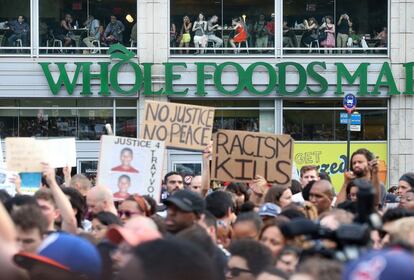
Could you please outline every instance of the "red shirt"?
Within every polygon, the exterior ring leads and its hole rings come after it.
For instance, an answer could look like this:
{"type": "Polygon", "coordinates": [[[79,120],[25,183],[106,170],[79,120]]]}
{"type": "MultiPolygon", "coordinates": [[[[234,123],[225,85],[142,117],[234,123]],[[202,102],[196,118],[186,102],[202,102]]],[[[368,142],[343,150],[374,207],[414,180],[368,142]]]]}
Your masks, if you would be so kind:
{"type": "Polygon", "coordinates": [[[115,167],[110,170],[113,171],[125,172],[130,173],[139,173],[139,171],[131,166],[127,167],[129,168],[124,168],[121,164],[120,166],[115,167]]]}

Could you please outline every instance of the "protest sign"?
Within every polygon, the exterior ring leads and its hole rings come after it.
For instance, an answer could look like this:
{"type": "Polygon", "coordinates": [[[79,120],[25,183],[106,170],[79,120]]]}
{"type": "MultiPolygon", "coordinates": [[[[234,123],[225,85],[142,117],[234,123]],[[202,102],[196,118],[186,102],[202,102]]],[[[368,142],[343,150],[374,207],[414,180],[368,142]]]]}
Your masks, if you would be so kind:
{"type": "Polygon", "coordinates": [[[200,106],[161,102],[150,101],[146,101],[144,112],[144,122],[141,129],[141,138],[154,140],[165,141],[166,147],[179,149],[203,151],[210,142],[213,128],[214,114],[214,108],[200,106]]]}
{"type": "Polygon", "coordinates": [[[47,155],[47,146],[37,141],[35,138],[13,137],[11,138],[6,138],[6,160],[7,170],[11,171],[22,172],[42,172],[42,162],[47,162],[48,158],[47,155]]]}
{"type": "Polygon", "coordinates": [[[101,137],[101,144],[98,168],[97,182],[100,185],[108,186],[112,191],[115,199],[125,199],[131,194],[150,195],[158,202],[160,198],[161,182],[164,152],[164,142],[158,141],[130,138],[110,136],[105,135],[101,137]]]}
{"type": "Polygon", "coordinates": [[[225,130],[219,130],[214,136],[212,168],[212,179],[228,182],[250,182],[258,175],[262,176],[270,183],[285,185],[290,183],[292,172],[292,161],[294,140],[288,135],[279,135],[241,131],[225,130]]]}
{"type": "Polygon", "coordinates": [[[35,138],[13,137],[9,138],[6,138],[6,162],[8,171],[27,172],[42,172],[42,162],[47,163],[52,167],[56,168],[68,166],[76,166],[76,149],[75,138],[36,139],[35,138]]]}
{"type": "Polygon", "coordinates": [[[39,190],[41,183],[42,173],[38,172],[24,172],[19,174],[19,175],[21,179],[21,187],[20,192],[21,194],[30,195],[34,195],[34,193],[38,190],[39,190]]]}
{"type": "Polygon", "coordinates": [[[0,168],[4,168],[5,167],[3,155],[3,151],[1,143],[1,138],[0,140],[0,168]]]}
{"type": "Polygon", "coordinates": [[[46,147],[48,158],[48,162],[52,167],[57,168],[69,166],[74,168],[76,165],[76,145],[75,138],[55,138],[57,139],[37,140],[38,141],[42,141],[46,147]]]}
{"type": "Polygon", "coordinates": [[[10,172],[5,169],[0,167],[0,189],[2,189],[6,191],[12,196],[16,195],[15,184],[11,183],[11,179],[13,178],[14,173],[12,172],[10,172]]]}

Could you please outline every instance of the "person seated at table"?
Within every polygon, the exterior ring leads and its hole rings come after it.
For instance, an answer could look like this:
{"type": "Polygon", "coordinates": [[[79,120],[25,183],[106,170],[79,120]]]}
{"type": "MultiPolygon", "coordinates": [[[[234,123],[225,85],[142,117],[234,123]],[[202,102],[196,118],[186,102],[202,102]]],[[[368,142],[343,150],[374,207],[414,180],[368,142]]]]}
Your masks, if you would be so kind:
{"type": "Polygon", "coordinates": [[[137,24],[136,21],[131,30],[130,41],[132,46],[137,46],[137,24]]]}
{"type": "Polygon", "coordinates": [[[241,44],[241,43],[246,41],[248,36],[246,27],[243,20],[239,17],[232,20],[232,27],[234,30],[235,31],[233,36],[234,37],[230,38],[229,42],[232,47],[235,48],[237,47],[236,44],[241,44]]]}
{"type": "Polygon", "coordinates": [[[76,46],[73,31],[72,33],[73,27],[72,23],[73,21],[72,17],[70,14],[66,14],[64,19],[61,20],[60,24],[60,28],[56,37],[56,39],[60,40],[63,42],[63,46],[66,47],[71,47],[76,46]]]}
{"type": "Polygon", "coordinates": [[[256,37],[256,47],[259,48],[266,48],[268,44],[268,32],[266,28],[266,23],[265,16],[266,15],[262,14],[259,16],[259,20],[255,23],[254,30],[256,37]]]}
{"type": "Polygon", "coordinates": [[[203,13],[200,12],[198,18],[194,23],[193,26],[192,31],[195,32],[193,40],[194,44],[197,49],[195,54],[202,53],[205,51],[203,49],[199,50],[199,48],[201,44],[201,48],[205,48],[207,44],[207,36],[205,35],[207,27],[207,22],[204,17],[203,13]]]}
{"type": "Polygon", "coordinates": [[[302,37],[301,42],[301,46],[304,46],[309,47],[312,43],[313,42],[318,40],[318,23],[315,18],[312,17],[307,20],[305,19],[303,23],[306,31],[305,32],[302,37]]]}
{"type": "Polygon", "coordinates": [[[333,22],[333,18],[330,16],[328,16],[324,18],[324,20],[323,24],[319,27],[320,31],[322,31],[326,33],[326,39],[320,42],[320,44],[322,47],[329,48],[334,48],[335,46],[335,25],[333,22]]]}
{"type": "Polygon", "coordinates": [[[115,15],[111,15],[110,20],[110,22],[106,28],[104,33],[106,44],[111,45],[117,43],[122,43],[123,41],[123,33],[125,29],[125,27],[121,21],[117,20],[116,16],[115,15]]]}
{"type": "MultiPolygon", "coordinates": [[[[192,27],[192,24],[189,17],[186,14],[183,18],[183,23],[181,28],[180,35],[178,39],[179,43],[179,48],[180,48],[184,47],[188,49],[185,51],[188,55],[189,52],[189,48],[188,50],[191,40],[191,36],[190,32],[192,27]]],[[[180,49],[180,53],[182,53],[182,52],[180,49]]]]}
{"type": "Polygon", "coordinates": [[[383,27],[383,30],[375,36],[375,39],[380,40],[378,43],[376,43],[375,47],[387,47],[387,42],[388,38],[387,31],[387,27],[383,27]]]}
{"type": "Polygon", "coordinates": [[[295,32],[289,27],[286,19],[284,19],[283,22],[283,46],[286,47],[291,47],[293,48],[298,47],[298,40],[297,40],[295,32]]]}
{"type": "Polygon", "coordinates": [[[217,24],[218,20],[218,16],[216,15],[214,15],[208,20],[207,25],[207,29],[206,33],[208,40],[208,42],[214,42],[214,44],[216,48],[220,48],[223,44],[223,40],[215,35],[215,31],[220,29],[221,27],[217,24]]]}
{"type": "Polygon", "coordinates": [[[19,15],[17,19],[9,23],[10,31],[11,29],[12,33],[8,39],[8,45],[11,46],[15,46],[17,40],[21,39],[22,45],[23,47],[28,45],[29,36],[30,32],[30,28],[29,24],[25,22],[25,19],[23,15],[19,15]]]}
{"type": "MultiPolygon", "coordinates": [[[[84,21],[84,26],[87,28],[88,32],[88,36],[86,37],[82,40],[85,45],[90,48],[94,48],[96,47],[93,43],[93,41],[100,40],[100,36],[99,31],[100,23],[98,19],[94,18],[95,17],[91,14],[85,22],[84,21]]],[[[84,49],[83,53],[85,54],[89,53],[89,51],[84,49]]],[[[98,50],[96,49],[91,52],[95,54],[98,50]]]]}
{"type": "Polygon", "coordinates": [[[266,27],[266,29],[268,33],[268,47],[272,47],[274,46],[275,26],[275,15],[273,12],[271,15],[271,20],[267,22],[266,27]]]}

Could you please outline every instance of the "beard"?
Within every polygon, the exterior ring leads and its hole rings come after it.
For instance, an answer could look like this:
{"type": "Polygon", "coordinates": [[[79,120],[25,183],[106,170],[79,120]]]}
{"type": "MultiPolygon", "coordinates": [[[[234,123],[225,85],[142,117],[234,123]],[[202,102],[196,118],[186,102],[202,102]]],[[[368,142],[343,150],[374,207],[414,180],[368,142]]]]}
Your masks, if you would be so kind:
{"type": "Polygon", "coordinates": [[[354,169],[353,171],[354,175],[358,178],[365,177],[368,173],[368,169],[366,168],[364,169],[354,169]]]}

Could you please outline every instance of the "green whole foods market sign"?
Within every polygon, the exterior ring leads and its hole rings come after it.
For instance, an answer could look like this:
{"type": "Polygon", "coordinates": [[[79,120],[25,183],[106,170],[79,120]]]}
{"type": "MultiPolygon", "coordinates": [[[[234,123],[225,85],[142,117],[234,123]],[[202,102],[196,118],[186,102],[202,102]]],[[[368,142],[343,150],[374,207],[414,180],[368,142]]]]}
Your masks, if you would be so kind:
{"type": "MultiPolygon", "coordinates": [[[[265,96],[273,93],[290,96],[305,92],[310,95],[324,95],[328,90],[328,81],[320,72],[326,71],[326,62],[316,61],[310,63],[305,67],[295,62],[284,62],[274,65],[264,62],[251,63],[245,70],[240,64],[233,62],[216,63],[210,62],[195,62],[197,75],[195,95],[206,96],[206,80],[212,81],[217,91],[224,95],[231,96],[237,96],[245,90],[252,95],[265,96]],[[232,70],[238,77],[236,85],[228,86],[224,84],[222,79],[224,70],[232,70]],[[258,86],[253,83],[253,74],[258,70],[267,72],[268,82],[263,86],[258,86]],[[296,73],[298,77],[298,83],[293,87],[288,87],[286,79],[288,71],[292,73],[296,73]],[[312,85],[308,85],[308,80],[312,80],[312,85]]],[[[135,55],[122,45],[118,44],[112,46],[109,50],[111,61],[98,63],[100,71],[96,73],[91,72],[92,62],[75,62],[76,68],[72,77],[68,75],[65,62],[56,63],[59,72],[56,80],[52,75],[49,66],[51,62],[39,62],[53,95],[57,95],[62,88],[66,88],[67,93],[71,96],[77,86],[82,87],[80,94],[86,97],[94,94],[91,90],[91,80],[100,80],[100,90],[96,93],[102,96],[108,96],[112,93],[125,96],[136,95],[141,89],[144,95],[187,95],[189,88],[179,91],[174,89],[174,81],[181,79],[181,74],[174,71],[187,69],[187,64],[183,62],[171,62],[163,63],[165,75],[165,83],[163,88],[154,91],[152,85],[152,69],[153,63],[146,63],[138,64],[131,60],[135,55]],[[135,81],[126,85],[120,85],[119,76],[122,67],[129,67],[135,77],[135,81]],[[78,86],[78,78],[82,72],[82,84],[78,86]]],[[[343,85],[354,85],[359,86],[358,95],[380,94],[380,88],[386,88],[388,94],[414,94],[413,84],[414,62],[403,64],[405,71],[405,89],[402,93],[398,89],[389,63],[384,62],[379,72],[375,83],[369,90],[368,85],[368,68],[371,63],[361,63],[352,74],[343,63],[335,63],[336,69],[336,94],[343,95],[343,85]]]]}

